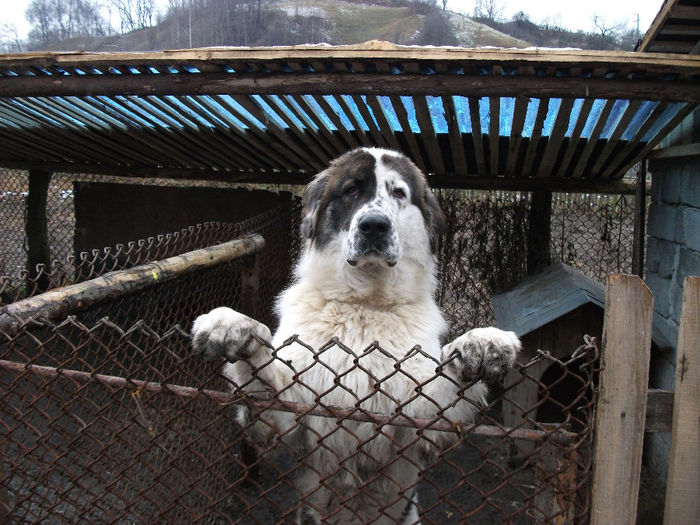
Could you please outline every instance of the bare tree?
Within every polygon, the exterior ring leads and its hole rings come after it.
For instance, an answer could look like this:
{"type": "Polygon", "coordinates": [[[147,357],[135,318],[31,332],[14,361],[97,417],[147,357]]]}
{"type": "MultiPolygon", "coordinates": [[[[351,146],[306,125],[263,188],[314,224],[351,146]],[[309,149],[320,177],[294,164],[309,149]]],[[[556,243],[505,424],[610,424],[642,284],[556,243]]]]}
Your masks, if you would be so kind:
{"type": "Polygon", "coordinates": [[[34,45],[47,45],[60,40],[80,36],[102,36],[106,34],[106,25],[97,5],[88,0],[32,0],[25,12],[25,17],[32,26],[29,33],[29,40],[34,45]]]}
{"type": "Polygon", "coordinates": [[[609,25],[604,18],[598,15],[593,15],[593,22],[594,26],[599,33],[604,37],[614,37],[616,33],[624,28],[624,24],[618,23],[613,25],[609,25]]]}
{"type": "Polygon", "coordinates": [[[476,0],[474,11],[474,18],[482,18],[495,21],[501,19],[504,11],[504,6],[502,5],[500,0],[476,0]]]}
{"type": "Polygon", "coordinates": [[[111,4],[116,10],[120,19],[121,31],[128,32],[152,26],[155,9],[155,0],[111,0],[111,4]]]}
{"type": "Polygon", "coordinates": [[[0,24],[0,48],[4,52],[8,53],[23,52],[23,45],[16,27],[14,24],[8,23],[0,24]]]}

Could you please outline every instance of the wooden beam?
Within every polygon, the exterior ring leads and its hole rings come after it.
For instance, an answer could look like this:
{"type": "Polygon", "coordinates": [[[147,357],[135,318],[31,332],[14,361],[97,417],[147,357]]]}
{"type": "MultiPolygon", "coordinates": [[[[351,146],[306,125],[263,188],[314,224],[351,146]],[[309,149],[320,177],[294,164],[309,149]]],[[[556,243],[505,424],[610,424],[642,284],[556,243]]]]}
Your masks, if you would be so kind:
{"type": "MultiPolygon", "coordinates": [[[[203,180],[229,183],[297,185],[306,185],[315,173],[298,171],[294,172],[267,170],[213,170],[116,166],[83,165],[51,163],[51,170],[58,173],[97,174],[144,179],[142,178],[184,180],[203,180]]],[[[460,176],[453,174],[435,174],[428,177],[433,188],[518,191],[530,191],[547,190],[555,192],[586,192],[608,194],[635,194],[636,183],[621,179],[576,179],[543,177],[539,178],[518,178],[498,176],[460,176]]],[[[25,170],[48,165],[45,163],[32,163],[0,162],[1,167],[25,170]]]]}
{"type": "Polygon", "coordinates": [[[28,193],[26,203],[26,214],[25,231],[27,246],[27,292],[31,294],[46,291],[50,286],[50,280],[51,264],[47,220],[47,199],[48,187],[53,173],[43,170],[29,170],[28,193]]]}
{"type": "Polygon", "coordinates": [[[334,46],[312,45],[261,47],[224,47],[169,50],[150,52],[118,52],[114,53],[73,51],[63,52],[49,52],[43,51],[0,55],[0,67],[8,69],[50,68],[56,66],[62,69],[91,66],[95,67],[160,65],[165,66],[184,64],[196,67],[204,73],[213,69],[217,65],[229,65],[237,61],[252,64],[259,62],[301,62],[322,61],[343,63],[349,61],[358,63],[370,61],[406,62],[423,61],[481,65],[485,62],[505,62],[514,67],[543,64],[558,67],[570,65],[585,68],[617,69],[621,68],[642,69],[656,71],[666,68],[691,68],[697,66],[697,62],[686,56],[618,51],[555,49],[440,48],[396,45],[375,40],[359,44],[334,46]]]}
{"type": "Polygon", "coordinates": [[[124,295],[148,288],[166,281],[258,252],[264,248],[264,239],[257,233],[218,245],[186,253],[158,261],[144,264],[125,270],[111,272],[97,278],[57,289],[7,305],[0,314],[0,331],[8,336],[17,333],[24,324],[35,318],[54,320],[62,319],[66,315],[124,295]]]}
{"type": "Polygon", "coordinates": [[[591,524],[596,525],[633,525],[636,519],[638,492],[639,488],[649,372],[653,299],[650,291],[639,277],[628,275],[611,275],[607,281],[598,401],[596,406],[591,513],[591,524]]]}
{"type": "Polygon", "coordinates": [[[151,75],[147,77],[140,75],[61,77],[3,77],[0,81],[0,97],[156,95],[249,95],[253,94],[330,95],[403,95],[410,92],[413,96],[436,95],[460,95],[474,97],[488,97],[493,96],[547,98],[572,98],[681,101],[700,103],[700,83],[690,80],[665,81],[648,78],[622,79],[519,76],[477,76],[442,74],[426,75],[418,74],[316,73],[299,73],[271,73],[263,76],[247,74],[151,75]]]}
{"type": "Polygon", "coordinates": [[[670,16],[671,12],[678,3],[678,0],[666,0],[647,31],[638,45],[637,45],[635,51],[644,52],[648,51],[659,33],[670,16]]]}
{"type": "Polygon", "coordinates": [[[676,362],[672,433],[664,516],[664,525],[696,522],[700,516],[700,499],[697,494],[700,483],[700,386],[700,345],[698,340],[700,332],[700,277],[686,277],[683,288],[683,299],[676,362]]]}

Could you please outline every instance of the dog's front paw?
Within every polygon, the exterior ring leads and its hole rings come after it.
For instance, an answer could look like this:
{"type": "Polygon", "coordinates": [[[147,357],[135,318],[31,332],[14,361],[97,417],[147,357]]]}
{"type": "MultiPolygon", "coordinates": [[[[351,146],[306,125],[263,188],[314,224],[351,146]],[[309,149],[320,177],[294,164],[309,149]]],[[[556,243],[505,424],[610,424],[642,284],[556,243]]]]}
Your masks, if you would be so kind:
{"type": "Polygon", "coordinates": [[[520,341],[514,332],[506,331],[491,327],[472,329],[442,348],[442,357],[447,366],[452,368],[461,379],[466,382],[482,378],[489,380],[500,379],[514,365],[517,355],[521,348],[520,341]]]}
{"type": "Polygon", "coordinates": [[[194,322],[192,330],[192,344],[194,354],[202,354],[206,360],[212,360],[217,358],[224,357],[231,362],[250,357],[256,350],[271,340],[271,333],[268,327],[257,321],[234,310],[226,307],[220,307],[198,317],[194,322]]]}

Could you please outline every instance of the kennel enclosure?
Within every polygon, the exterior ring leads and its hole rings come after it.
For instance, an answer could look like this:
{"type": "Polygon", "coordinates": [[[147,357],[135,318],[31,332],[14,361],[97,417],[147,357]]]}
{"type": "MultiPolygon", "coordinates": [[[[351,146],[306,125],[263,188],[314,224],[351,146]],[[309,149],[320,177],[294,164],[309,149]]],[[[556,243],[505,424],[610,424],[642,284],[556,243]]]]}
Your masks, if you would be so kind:
{"type": "MultiPolygon", "coordinates": [[[[44,53],[0,57],[1,166],[28,171],[27,222],[27,242],[31,260],[21,280],[3,280],[4,315],[11,316],[15,300],[113,270],[124,270],[254,233],[265,238],[266,250],[93,305],[78,305],[59,318],[20,319],[2,328],[3,414],[2,501],[11,520],[148,521],[240,520],[246,522],[290,521],[307,495],[296,493],[290,481],[300,460],[289,451],[255,450],[234,421],[232,405],[247,403],[263,415],[272,405],[230,393],[215,368],[191,359],[187,329],[194,315],[225,303],[259,316],[269,312],[273,296],[285,283],[286,267],[273,269],[281,251],[288,265],[299,248],[287,233],[298,225],[298,203],[294,200],[238,223],[208,223],[143,242],[120,244],[58,270],[42,247],[47,245],[45,198],[53,173],[98,174],[111,182],[169,178],[177,183],[302,185],[336,156],[357,145],[390,147],[407,153],[427,174],[454,222],[440,245],[440,302],[458,312],[474,312],[476,305],[460,304],[455,279],[466,295],[480,291],[479,301],[528,269],[527,249],[535,250],[533,261],[552,256],[557,230],[554,191],[642,196],[635,205],[642,209],[646,177],[630,180],[624,176],[694,109],[700,99],[700,58],[673,55],[531,50],[472,50],[413,48],[372,42],[358,46],[187,50],[128,54],[44,53]],[[479,235],[490,256],[513,259],[514,275],[481,275],[485,288],[460,274],[479,235]],[[514,234],[508,246],[503,232],[465,228],[469,189],[502,192],[475,196],[476,212],[510,221],[514,234]],[[527,224],[543,224],[550,234],[543,242],[527,224]]],[[[369,422],[381,429],[397,426],[458,432],[458,445],[445,451],[425,470],[419,489],[423,522],[586,522],[591,516],[594,378],[598,373],[596,343],[587,339],[566,363],[542,353],[519,367],[520,381],[533,383],[545,399],[551,386],[528,372],[546,360],[577,385],[576,403],[559,407],[562,420],[544,426],[531,407],[518,406],[507,390],[497,392],[471,428],[453,429],[446,420],[405,421],[400,414],[368,414],[353,407],[273,406],[296,413],[302,426],[307,416],[369,422]],[[508,402],[522,414],[522,427],[504,427],[499,414],[508,402]],[[520,464],[509,463],[519,446],[525,458],[520,464]]],[[[382,352],[381,346],[347,350],[360,364],[362,352],[382,352]]],[[[643,239],[642,220],[625,223],[643,239]]],[[[647,388],[633,402],[647,406],[647,388]]],[[[563,207],[573,207],[577,195],[565,197],[563,207]]],[[[644,252],[639,240],[634,247],[638,262],[644,252]]],[[[624,508],[636,505],[629,490],[624,508]]]]}

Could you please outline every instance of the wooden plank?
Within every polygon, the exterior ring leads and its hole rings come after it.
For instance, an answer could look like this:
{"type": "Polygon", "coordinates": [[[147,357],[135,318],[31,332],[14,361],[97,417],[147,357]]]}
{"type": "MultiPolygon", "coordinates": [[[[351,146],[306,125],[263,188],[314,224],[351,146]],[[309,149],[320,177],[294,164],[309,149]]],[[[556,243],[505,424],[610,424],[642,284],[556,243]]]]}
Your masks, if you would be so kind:
{"type": "Polygon", "coordinates": [[[694,104],[686,104],[643,148],[639,153],[630,160],[620,166],[615,167],[614,173],[616,173],[621,176],[634,166],[638,162],[646,158],[646,157],[661,141],[664,137],[681,123],[685,117],[691,113],[696,107],[694,104]]]}
{"type": "Polygon", "coordinates": [[[480,76],[469,77],[462,75],[440,74],[430,75],[418,74],[384,75],[377,73],[318,73],[300,72],[253,76],[245,74],[180,75],[175,83],[171,75],[154,75],[146,81],[138,75],[100,77],[94,76],[62,77],[59,83],[52,77],[0,77],[0,97],[118,95],[214,95],[219,94],[242,95],[261,94],[326,95],[403,95],[407,93],[414,95],[465,95],[479,97],[497,96],[543,98],[584,98],[679,101],[700,103],[700,84],[689,80],[657,80],[652,78],[624,79],[554,77],[480,76]]]}
{"type": "Polygon", "coordinates": [[[395,135],[394,131],[388,121],[381,104],[378,96],[366,96],[367,103],[371,109],[373,114],[377,120],[378,124],[383,136],[384,136],[390,147],[397,151],[401,151],[401,148],[395,135]]]}
{"type": "Polygon", "coordinates": [[[635,49],[636,51],[645,52],[649,50],[649,48],[656,38],[665,24],[667,20],[671,15],[671,12],[678,3],[678,0],[666,0],[661,9],[657,14],[652,23],[640,42],[635,49]]]}
{"type": "Polygon", "coordinates": [[[433,173],[445,173],[445,169],[441,150],[437,138],[437,136],[430,113],[426,97],[413,97],[413,101],[416,113],[416,116],[420,130],[420,136],[427,152],[431,167],[429,171],[433,173]]]}
{"type": "Polygon", "coordinates": [[[673,160],[684,158],[700,157],[700,143],[691,143],[693,144],[688,144],[668,147],[654,150],[650,152],[648,157],[650,161],[673,160]]]}
{"type": "Polygon", "coordinates": [[[320,133],[334,150],[332,157],[338,156],[347,151],[347,147],[343,145],[336,134],[332,133],[321,120],[304,96],[298,95],[292,95],[291,98],[301,109],[301,114],[297,109],[293,107],[297,115],[314,127],[318,129],[320,133]]]}
{"type": "MultiPolygon", "coordinates": [[[[345,141],[345,151],[353,149],[362,145],[356,138],[351,135],[349,131],[343,123],[340,117],[331,106],[324,96],[315,96],[314,99],[319,106],[330,120],[337,130],[337,134],[345,141]]],[[[332,98],[341,98],[340,96],[332,98]]]]}
{"type": "Polygon", "coordinates": [[[588,99],[583,101],[581,108],[577,117],[577,120],[568,143],[561,163],[558,170],[558,175],[561,177],[569,176],[567,172],[572,159],[576,151],[581,135],[591,111],[593,103],[593,100],[588,99]]]}
{"type": "Polygon", "coordinates": [[[368,106],[362,98],[356,94],[351,97],[355,103],[362,117],[366,123],[373,138],[376,144],[381,147],[388,147],[388,144],[381,131],[378,127],[368,108],[368,106]]]}
{"type": "Polygon", "coordinates": [[[464,176],[469,174],[467,163],[465,150],[462,139],[462,135],[460,130],[454,98],[450,96],[446,97],[442,97],[442,102],[446,112],[446,118],[448,126],[448,133],[455,174],[459,176],[464,176]]]}
{"type": "Polygon", "coordinates": [[[534,124],[532,132],[527,146],[524,163],[523,164],[522,173],[525,177],[534,174],[533,164],[536,158],[537,150],[543,127],[548,112],[549,104],[549,98],[541,98],[539,102],[534,124]]]}
{"type": "Polygon", "coordinates": [[[472,133],[472,137],[474,148],[474,153],[476,158],[477,172],[478,174],[483,176],[487,174],[482,136],[479,106],[479,99],[472,96],[469,96],[468,101],[472,133]]]}
{"type": "MultiPolygon", "coordinates": [[[[81,174],[90,173],[131,177],[135,179],[150,178],[169,178],[175,180],[208,180],[235,183],[280,184],[305,185],[310,181],[312,174],[302,170],[284,171],[261,169],[256,170],[232,169],[218,170],[194,168],[138,166],[118,166],[99,164],[34,161],[0,160],[0,167],[25,170],[34,169],[48,169],[53,172],[77,173],[81,174]]],[[[576,180],[556,178],[528,178],[461,176],[457,177],[452,174],[436,174],[430,176],[431,186],[437,188],[519,191],[535,191],[544,190],[574,193],[596,193],[622,195],[631,195],[635,193],[635,184],[624,180],[612,180],[584,179],[576,180]]]]}
{"type": "Polygon", "coordinates": [[[516,97],[515,105],[508,148],[507,159],[505,171],[505,175],[509,177],[514,177],[518,175],[515,172],[519,155],[520,146],[522,139],[522,131],[530,99],[522,97],[516,97]]]}
{"type": "Polygon", "coordinates": [[[673,423],[664,516],[664,524],[669,525],[675,524],[696,523],[700,516],[700,498],[698,492],[700,485],[700,300],[700,276],[690,276],[685,279],[683,289],[683,297],[676,363],[673,423]]]}
{"type": "Polygon", "coordinates": [[[336,100],[343,110],[347,117],[351,122],[362,146],[371,147],[376,145],[370,138],[364,129],[361,123],[361,118],[356,115],[347,99],[349,97],[343,96],[336,96],[336,100]]]}
{"type": "Polygon", "coordinates": [[[537,172],[537,176],[551,176],[555,162],[560,150],[560,146],[564,138],[564,135],[568,127],[574,100],[572,99],[562,99],[552,131],[549,135],[544,153],[537,172]]]}
{"type": "Polygon", "coordinates": [[[318,134],[312,128],[302,127],[291,119],[288,114],[293,114],[293,110],[284,102],[283,98],[279,97],[265,96],[264,98],[270,106],[279,110],[278,114],[287,125],[291,133],[309,149],[312,154],[309,161],[317,171],[321,171],[330,162],[331,158],[318,142],[318,134]]]}
{"type": "Polygon", "coordinates": [[[632,139],[628,141],[627,147],[616,154],[599,176],[603,178],[608,178],[618,173],[615,168],[628,156],[633,147],[640,143],[642,139],[660,116],[661,116],[668,106],[669,103],[661,102],[654,108],[632,139]]]}
{"type": "Polygon", "coordinates": [[[590,176],[591,172],[585,172],[587,164],[595,146],[598,142],[600,136],[606,124],[611,111],[614,105],[614,100],[607,100],[604,105],[598,117],[595,125],[587,141],[582,153],[578,159],[572,175],[575,178],[585,176],[590,176]]]}
{"type": "Polygon", "coordinates": [[[646,163],[642,160],[638,165],[636,176],[635,209],[633,237],[632,264],[632,273],[642,278],[644,277],[644,262],[645,242],[646,208],[647,204],[646,197],[646,163]]]}
{"type": "Polygon", "coordinates": [[[653,297],[640,277],[627,275],[610,275],[607,284],[598,401],[596,406],[591,515],[591,525],[634,524],[636,519],[649,372],[653,297]]]}
{"type": "Polygon", "coordinates": [[[499,151],[500,129],[500,97],[489,97],[489,134],[488,138],[490,158],[490,174],[495,176],[500,174],[499,171],[499,151]]]}
{"type": "Polygon", "coordinates": [[[602,151],[597,155],[591,171],[594,173],[599,173],[607,163],[608,159],[618,142],[620,138],[637,112],[641,105],[641,101],[631,101],[625,110],[610,136],[606,141],[602,151]]]}
{"type": "Polygon", "coordinates": [[[365,61],[398,63],[420,60],[435,62],[443,61],[459,63],[467,70],[472,66],[487,62],[505,62],[513,67],[546,64],[556,67],[575,66],[589,68],[599,65],[615,68],[624,68],[657,70],[670,67],[694,67],[697,63],[692,57],[661,54],[615,51],[559,49],[437,48],[397,45],[386,42],[370,41],[365,43],[337,46],[311,45],[261,47],[222,47],[142,52],[120,52],[112,53],[69,51],[48,52],[42,51],[0,55],[0,68],[12,69],[25,69],[33,66],[43,68],[58,66],[62,68],[94,66],[98,68],[119,65],[135,66],[185,63],[197,67],[201,63],[210,66],[217,64],[228,65],[234,62],[314,61],[349,62],[360,64],[365,61]]]}
{"type": "Polygon", "coordinates": [[[423,173],[428,173],[428,167],[421,153],[417,139],[410,125],[407,111],[399,96],[391,96],[389,99],[392,107],[398,119],[402,130],[403,136],[409,148],[409,152],[406,151],[423,173]]]}

